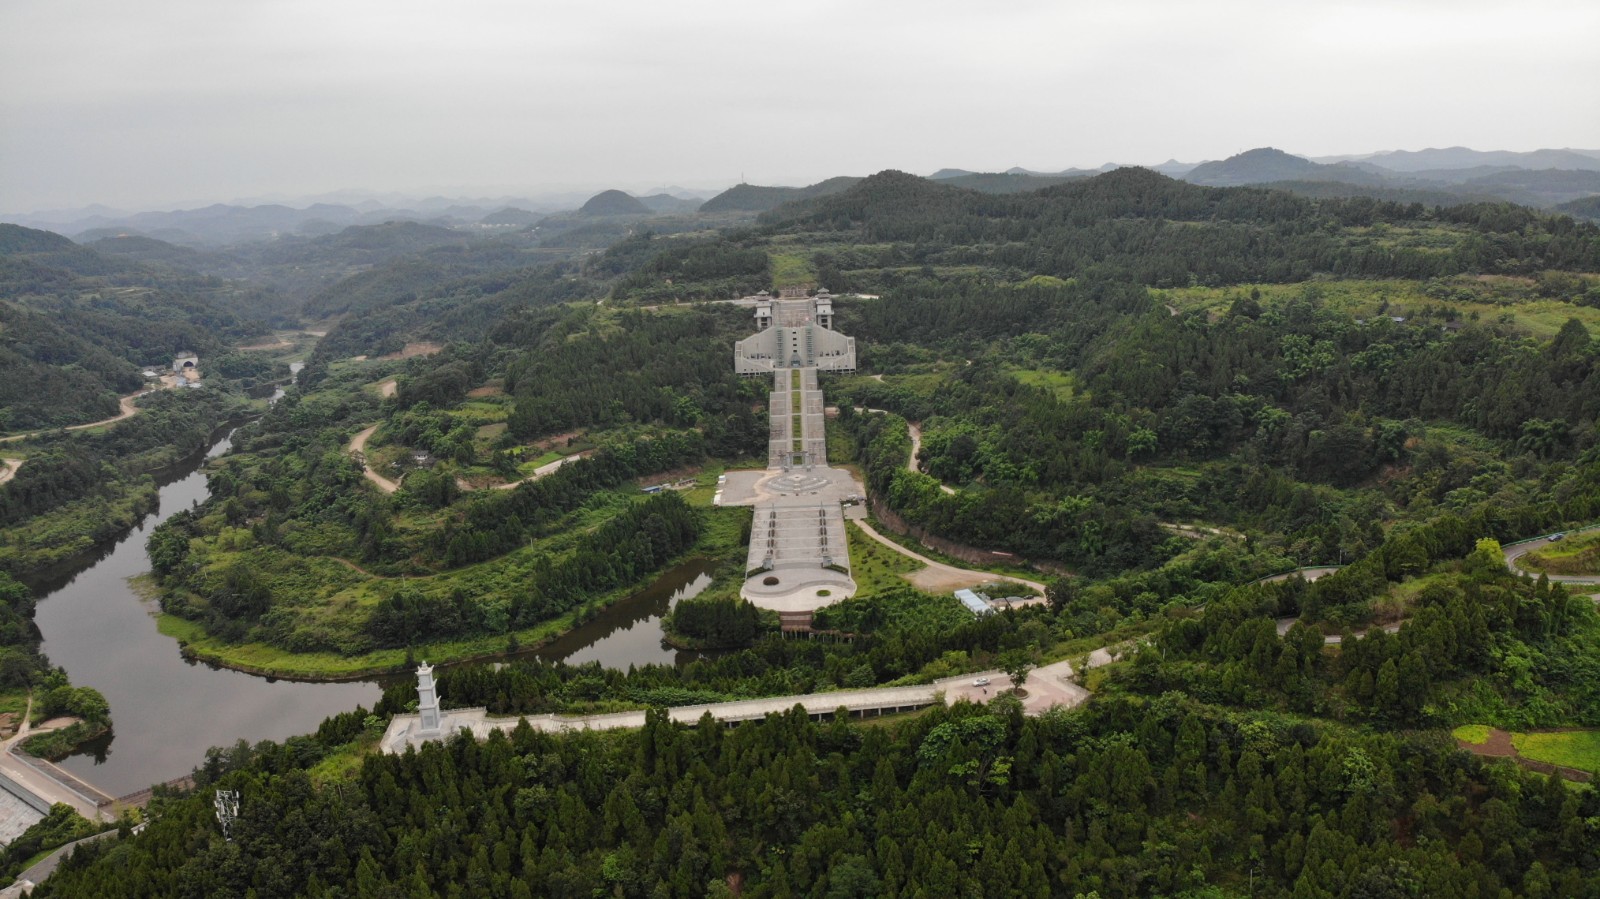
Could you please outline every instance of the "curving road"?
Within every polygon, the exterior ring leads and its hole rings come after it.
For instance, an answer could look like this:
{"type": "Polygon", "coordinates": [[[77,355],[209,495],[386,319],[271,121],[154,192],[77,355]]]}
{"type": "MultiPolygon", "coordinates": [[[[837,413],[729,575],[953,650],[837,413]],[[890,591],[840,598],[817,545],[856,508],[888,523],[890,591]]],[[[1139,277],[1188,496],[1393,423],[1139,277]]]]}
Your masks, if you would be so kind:
{"type": "MultiPolygon", "coordinates": [[[[1516,573],[1537,577],[1541,572],[1523,569],[1516,561],[1522,556],[1550,545],[1552,541],[1549,535],[1503,548],[1504,557],[1508,568],[1516,573]]],[[[1600,585],[1600,575],[1559,575],[1552,574],[1548,575],[1550,582],[1585,585],[1600,585]]],[[[1566,533],[1573,535],[1600,529],[1600,524],[1566,533]]]]}
{"type": "Polygon", "coordinates": [[[399,484],[381,476],[366,464],[364,456],[364,449],[369,439],[380,425],[375,424],[355,434],[346,449],[361,464],[363,475],[383,492],[387,494],[392,494],[398,490],[399,484]]]}
{"type": "Polygon", "coordinates": [[[150,391],[141,391],[118,399],[120,411],[118,415],[99,421],[60,428],[48,428],[11,436],[0,438],[0,443],[19,441],[58,430],[73,431],[88,429],[113,424],[136,415],[140,409],[134,404],[134,400],[150,391]]]}
{"type": "Polygon", "coordinates": [[[1013,576],[959,568],[935,561],[911,550],[879,533],[864,520],[857,519],[853,523],[867,536],[898,553],[923,564],[927,568],[906,576],[914,585],[927,589],[946,590],[998,581],[1014,583],[1033,589],[1040,594],[1038,598],[1025,600],[1013,605],[1032,605],[1046,602],[1046,587],[1041,583],[1013,576]],[[931,575],[938,583],[931,583],[925,578],[919,582],[918,577],[925,574],[931,575]]]}

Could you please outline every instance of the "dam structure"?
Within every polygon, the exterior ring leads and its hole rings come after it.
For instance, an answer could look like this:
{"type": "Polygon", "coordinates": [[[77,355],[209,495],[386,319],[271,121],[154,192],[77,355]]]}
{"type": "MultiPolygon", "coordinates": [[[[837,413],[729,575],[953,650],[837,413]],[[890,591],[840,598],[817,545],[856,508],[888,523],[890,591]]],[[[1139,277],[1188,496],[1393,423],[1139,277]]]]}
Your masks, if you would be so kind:
{"type": "Polygon", "coordinates": [[[850,473],[827,466],[823,395],[818,384],[818,371],[854,371],[856,358],[854,339],[833,330],[832,298],[824,291],[812,297],[799,290],[786,290],[776,298],[756,297],[755,317],[758,333],[737,343],[734,354],[735,372],[774,380],[769,402],[770,429],[768,467],[765,472],[733,472],[724,491],[723,505],[753,505],[754,514],[742,596],[755,605],[785,613],[805,613],[852,596],[858,588],[851,575],[843,502],[863,492],[850,473]]]}

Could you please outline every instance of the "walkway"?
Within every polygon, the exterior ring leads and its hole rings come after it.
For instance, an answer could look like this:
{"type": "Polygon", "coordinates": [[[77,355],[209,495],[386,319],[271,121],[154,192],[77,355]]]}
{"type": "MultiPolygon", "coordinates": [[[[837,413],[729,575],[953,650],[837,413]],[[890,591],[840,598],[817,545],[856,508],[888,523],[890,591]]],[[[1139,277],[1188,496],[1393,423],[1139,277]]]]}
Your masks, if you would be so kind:
{"type": "Polygon", "coordinates": [[[769,401],[769,458],[767,471],[730,480],[724,487],[723,505],[752,504],[754,509],[745,580],[739,594],[757,606],[781,612],[807,612],[854,596],[858,586],[850,574],[850,562],[842,501],[862,491],[848,472],[827,466],[824,406],[815,368],[777,368],[769,401]]]}
{"type": "MultiPolygon", "coordinates": [[[[769,714],[783,715],[798,706],[813,718],[831,718],[841,707],[854,717],[873,717],[962,701],[987,702],[1010,688],[1009,677],[1000,671],[987,671],[939,680],[926,685],[848,690],[673,707],[666,710],[671,721],[692,725],[708,714],[726,724],[763,720],[769,714]]],[[[1085,702],[1092,694],[1071,681],[1074,669],[1065,661],[1033,669],[1024,683],[1023,711],[1034,716],[1053,708],[1073,708],[1085,702]]],[[[645,725],[647,710],[585,716],[526,715],[529,726],[546,733],[637,728],[645,725]]],[[[510,732],[524,717],[490,718],[484,709],[448,710],[442,726],[443,734],[453,734],[464,728],[480,741],[496,730],[510,732]]],[[[395,715],[379,745],[382,752],[397,754],[428,741],[415,733],[420,720],[417,714],[395,715]]],[[[1115,658],[1104,652],[1091,660],[1088,667],[1111,663],[1115,658]]]]}
{"type": "Polygon", "coordinates": [[[1030,588],[1039,594],[1038,598],[1024,600],[1012,605],[1030,605],[1046,602],[1047,588],[1041,583],[1014,576],[960,568],[935,561],[909,549],[879,533],[864,520],[858,520],[853,523],[867,536],[894,551],[923,564],[926,568],[903,576],[911,583],[921,589],[931,592],[945,592],[1000,581],[1018,584],[1030,588]]]}

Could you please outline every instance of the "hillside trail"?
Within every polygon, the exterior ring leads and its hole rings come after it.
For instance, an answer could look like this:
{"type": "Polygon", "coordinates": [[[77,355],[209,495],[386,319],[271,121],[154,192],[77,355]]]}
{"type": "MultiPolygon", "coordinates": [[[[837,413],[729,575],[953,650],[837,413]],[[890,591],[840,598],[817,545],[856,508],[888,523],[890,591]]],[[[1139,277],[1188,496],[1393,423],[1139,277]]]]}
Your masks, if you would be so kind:
{"type": "MultiPolygon", "coordinates": [[[[911,453],[907,463],[907,470],[914,473],[920,473],[917,465],[917,461],[920,455],[922,433],[920,423],[908,422],[908,429],[912,447],[911,453]]],[[[941,491],[949,495],[954,495],[956,490],[941,482],[939,486],[941,491]]]]}
{"type": "Polygon", "coordinates": [[[134,404],[134,400],[150,391],[141,391],[119,398],[119,414],[99,421],[60,428],[48,428],[0,438],[0,443],[20,441],[58,430],[73,431],[83,430],[113,424],[138,414],[139,408],[134,404]]]}
{"type": "Polygon", "coordinates": [[[364,456],[365,447],[369,439],[381,425],[375,424],[355,434],[347,447],[347,451],[361,464],[363,475],[383,492],[387,494],[392,494],[398,490],[399,484],[378,474],[366,464],[364,456]]]}

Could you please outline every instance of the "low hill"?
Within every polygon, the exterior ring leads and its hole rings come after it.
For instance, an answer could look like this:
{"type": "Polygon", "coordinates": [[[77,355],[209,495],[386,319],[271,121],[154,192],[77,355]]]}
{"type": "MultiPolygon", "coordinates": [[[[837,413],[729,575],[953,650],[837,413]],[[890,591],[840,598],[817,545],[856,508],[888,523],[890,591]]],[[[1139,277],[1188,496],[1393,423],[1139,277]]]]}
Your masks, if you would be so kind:
{"type": "Polygon", "coordinates": [[[1581,151],[1562,149],[1544,149],[1526,152],[1502,151],[1478,151],[1463,147],[1431,148],[1418,151],[1394,151],[1367,156],[1364,161],[1392,171],[1432,177],[1431,170],[1465,169],[1480,166],[1505,166],[1526,169],[1600,170],[1600,151],[1581,151]]]}
{"type": "Polygon", "coordinates": [[[802,188],[767,186],[744,184],[737,185],[706,201],[700,208],[699,212],[766,212],[786,203],[839,193],[860,182],[860,178],[848,176],[839,176],[802,188]]]}
{"type": "Polygon", "coordinates": [[[969,173],[941,178],[933,177],[929,179],[944,185],[997,194],[1022,192],[1036,190],[1088,175],[1049,175],[1006,173],[969,173]]]}
{"type": "Polygon", "coordinates": [[[579,210],[579,215],[592,216],[635,215],[650,215],[651,209],[639,200],[622,191],[613,189],[604,191],[589,199],[579,210]]]}
{"type": "Polygon", "coordinates": [[[1563,203],[1555,207],[1556,211],[1577,217],[1600,222],[1600,196],[1592,196],[1581,199],[1563,203]]]}
{"type": "Polygon", "coordinates": [[[527,226],[537,223],[543,216],[537,213],[513,207],[506,207],[484,217],[480,220],[480,224],[501,226],[505,225],[518,226],[527,226]]]}
{"type": "Polygon", "coordinates": [[[389,260],[338,281],[310,298],[305,305],[303,314],[314,319],[345,313],[363,314],[445,292],[441,289],[454,282],[492,272],[518,269],[540,261],[528,248],[502,241],[485,241],[471,244],[438,246],[389,260]]]}
{"type": "Polygon", "coordinates": [[[1501,171],[1471,179],[1463,184],[1464,189],[1493,194],[1525,205],[1550,206],[1600,194],[1600,170],[1513,170],[1501,171]]]}
{"type": "Polygon", "coordinates": [[[1206,186],[1235,186],[1285,181],[1338,181],[1350,183],[1381,183],[1382,177],[1348,164],[1323,165],[1273,148],[1257,148],[1220,161],[1200,164],[1182,176],[1185,181],[1206,186]]]}
{"type": "Polygon", "coordinates": [[[117,398],[145,385],[139,371],[146,366],[165,368],[174,354],[187,349],[215,359],[230,344],[259,336],[281,302],[269,291],[165,266],[148,266],[120,256],[101,253],[50,232],[0,224],[0,371],[0,430],[15,432],[94,421],[117,413],[117,398]]]}
{"type": "Polygon", "coordinates": [[[121,235],[101,238],[85,244],[99,253],[127,258],[137,262],[167,265],[199,271],[203,270],[207,262],[206,254],[192,248],[181,246],[153,238],[139,235],[121,235]]]}
{"type": "Polygon", "coordinates": [[[702,204],[701,200],[683,198],[663,193],[637,198],[639,202],[646,206],[652,213],[665,215],[690,214],[698,210],[702,204]]]}

